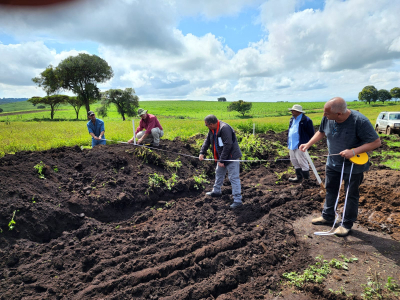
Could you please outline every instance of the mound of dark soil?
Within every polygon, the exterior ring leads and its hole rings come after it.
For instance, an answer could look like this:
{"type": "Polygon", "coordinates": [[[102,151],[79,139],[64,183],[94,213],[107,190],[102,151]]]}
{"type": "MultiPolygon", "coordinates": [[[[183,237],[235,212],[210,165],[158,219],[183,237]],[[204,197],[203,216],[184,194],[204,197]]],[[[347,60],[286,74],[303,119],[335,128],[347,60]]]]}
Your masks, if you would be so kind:
{"type": "MultiPolygon", "coordinates": [[[[207,198],[204,191],[212,188],[215,165],[211,162],[202,162],[188,155],[197,155],[194,142],[163,141],[163,149],[151,150],[131,145],[108,145],[82,151],[79,147],[54,149],[41,152],[22,152],[0,158],[0,295],[0,299],[248,299],[265,299],[271,290],[278,291],[282,272],[303,270],[312,260],[306,243],[298,237],[292,225],[294,221],[320,209],[323,199],[315,178],[300,185],[288,184],[286,171],[290,168],[290,161],[274,161],[271,153],[263,155],[272,159],[269,163],[255,164],[241,172],[244,206],[233,211],[228,208],[232,201],[230,183],[225,180],[222,198],[207,198]],[[42,180],[35,168],[40,162],[44,163],[42,180]],[[15,211],[15,228],[9,231],[9,224],[15,211]],[[200,182],[205,177],[209,183],[200,182]]],[[[399,238],[400,203],[399,172],[380,168],[376,164],[367,175],[360,201],[360,223],[372,230],[383,230],[399,238]]],[[[307,288],[308,298],[331,298],[331,292],[315,287],[307,288]]],[[[270,131],[261,138],[286,143],[286,133],[276,134],[270,131]]],[[[326,146],[322,143],[310,153],[318,157],[326,153],[326,146]]],[[[322,178],[324,173],[324,156],[314,162],[322,178]]]]}

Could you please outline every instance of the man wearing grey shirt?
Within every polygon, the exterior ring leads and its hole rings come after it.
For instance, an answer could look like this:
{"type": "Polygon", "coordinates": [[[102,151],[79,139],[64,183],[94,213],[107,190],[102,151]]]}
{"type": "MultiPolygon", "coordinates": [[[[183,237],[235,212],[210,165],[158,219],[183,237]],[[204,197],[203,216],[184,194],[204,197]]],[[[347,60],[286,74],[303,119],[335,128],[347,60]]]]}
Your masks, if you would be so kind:
{"type": "Polygon", "coordinates": [[[347,205],[342,223],[334,232],[338,236],[347,236],[357,218],[358,213],[359,187],[363,179],[363,172],[369,170],[369,161],[364,165],[354,165],[351,175],[350,172],[352,163],[348,160],[358,154],[374,150],[380,146],[381,142],[370,121],[363,115],[357,111],[348,109],[345,100],[339,97],[335,97],[328,101],[324,107],[324,113],[319,130],[315,134],[308,143],[300,145],[299,149],[304,152],[317,142],[326,137],[330,157],[329,155],[326,165],[326,177],[325,181],[326,195],[322,216],[312,220],[313,225],[332,224],[335,218],[335,213],[334,209],[339,190],[342,167],[344,162],[344,170],[343,179],[345,183],[345,191],[351,182],[347,198],[347,205]]]}

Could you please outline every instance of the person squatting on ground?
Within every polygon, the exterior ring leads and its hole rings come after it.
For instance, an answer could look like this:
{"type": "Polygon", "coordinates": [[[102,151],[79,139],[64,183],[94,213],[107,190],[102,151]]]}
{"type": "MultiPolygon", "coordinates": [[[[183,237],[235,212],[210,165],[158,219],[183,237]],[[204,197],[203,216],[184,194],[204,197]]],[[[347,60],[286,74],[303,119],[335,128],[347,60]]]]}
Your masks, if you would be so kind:
{"type": "Polygon", "coordinates": [[[326,196],[322,216],[312,220],[312,224],[317,225],[328,224],[332,224],[335,218],[335,213],[334,209],[336,200],[338,195],[343,161],[345,162],[343,178],[345,185],[345,191],[347,191],[350,178],[350,186],[342,225],[337,228],[334,232],[337,236],[347,236],[358,216],[359,187],[363,180],[363,172],[368,170],[370,165],[369,162],[363,165],[354,165],[351,175],[350,172],[352,163],[348,160],[358,154],[374,150],[380,146],[381,142],[370,121],[363,115],[356,111],[348,109],[345,100],[339,97],[335,97],[328,101],[324,107],[324,113],[319,130],[315,134],[308,143],[300,145],[299,149],[304,152],[315,143],[319,141],[326,136],[328,149],[330,155],[327,160],[326,167],[326,176],[325,180],[326,196]]]}
{"type": "MultiPolygon", "coordinates": [[[[146,110],[139,108],[138,111],[138,115],[141,119],[138,127],[135,133],[137,138],[137,144],[144,144],[149,143],[153,146],[158,147],[160,142],[160,137],[162,137],[164,133],[161,125],[156,116],[147,113],[148,110],[146,110]],[[143,131],[144,128],[147,131],[143,131]]],[[[134,137],[127,142],[130,143],[134,142],[134,137]]]]}
{"type": "Polygon", "coordinates": [[[105,132],[104,121],[100,119],[96,119],[95,114],[92,110],[87,113],[89,120],[87,126],[89,133],[92,137],[92,147],[96,146],[97,145],[105,145],[106,143],[104,132],[105,132]]]}
{"type": "Polygon", "coordinates": [[[302,110],[302,106],[297,104],[288,109],[292,112],[292,118],[290,119],[288,135],[288,147],[291,161],[295,169],[296,177],[292,178],[288,178],[290,182],[299,183],[304,179],[309,179],[309,165],[306,156],[305,152],[298,149],[299,145],[307,143],[314,135],[314,129],[312,120],[306,116],[304,111],[302,110]]]}
{"type": "Polygon", "coordinates": [[[218,197],[222,195],[221,187],[225,177],[227,171],[228,173],[228,177],[231,183],[232,189],[232,193],[234,202],[230,205],[230,208],[234,209],[242,205],[242,200],[240,178],[240,162],[238,161],[242,156],[235,133],[232,127],[226,123],[218,120],[216,116],[212,115],[208,115],[204,120],[209,130],[208,134],[201,148],[199,158],[200,161],[204,160],[207,151],[210,146],[211,145],[215,161],[219,161],[217,162],[215,183],[211,192],[207,192],[206,194],[213,197],[218,197]],[[226,160],[238,160],[236,161],[224,161],[226,160]]]}

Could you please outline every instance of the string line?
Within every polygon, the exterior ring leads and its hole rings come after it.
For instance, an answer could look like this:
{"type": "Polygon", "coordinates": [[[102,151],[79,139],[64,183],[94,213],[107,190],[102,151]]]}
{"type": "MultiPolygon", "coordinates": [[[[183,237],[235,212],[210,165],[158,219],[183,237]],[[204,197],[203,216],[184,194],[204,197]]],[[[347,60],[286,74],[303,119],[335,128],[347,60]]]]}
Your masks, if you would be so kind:
{"type": "MultiPolygon", "coordinates": [[[[114,142],[118,143],[131,145],[133,146],[142,147],[155,150],[160,151],[171,153],[186,157],[198,159],[198,156],[189,155],[170,151],[154,147],[138,144],[134,144],[126,142],[118,141],[107,139],[102,139],[102,140],[114,142]]],[[[269,162],[282,161],[286,161],[290,160],[290,158],[272,159],[268,160],[262,159],[264,160],[255,159],[257,160],[218,160],[207,158],[202,159],[205,161],[227,162],[269,162]]],[[[328,154],[330,155],[326,155],[316,156],[317,157],[327,157],[331,156],[340,155],[341,154],[328,154]]]]}

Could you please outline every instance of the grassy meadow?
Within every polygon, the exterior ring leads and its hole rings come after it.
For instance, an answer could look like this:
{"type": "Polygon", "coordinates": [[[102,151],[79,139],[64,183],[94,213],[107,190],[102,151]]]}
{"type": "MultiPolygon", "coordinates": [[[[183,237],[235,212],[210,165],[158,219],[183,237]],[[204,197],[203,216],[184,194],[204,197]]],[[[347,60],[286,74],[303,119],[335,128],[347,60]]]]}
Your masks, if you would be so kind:
{"type": "MultiPolygon", "coordinates": [[[[17,102],[0,105],[5,111],[0,114],[0,138],[2,142],[0,146],[0,157],[6,154],[24,150],[37,151],[63,146],[88,146],[92,143],[86,127],[87,121],[85,107],[81,108],[78,121],[75,112],[71,106],[65,105],[59,107],[54,120],[50,120],[50,111],[38,111],[30,102],[17,102]],[[8,116],[7,113],[16,113],[8,116]],[[22,112],[35,111],[31,113],[22,112]]],[[[263,102],[253,103],[252,111],[244,117],[235,112],[227,112],[229,102],[193,101],[141,101],[140,106],[158,117],[164,129],[165,134],[164,138],[171,139],[178,137],[185,139],[199,133],[206,133],[208,129],[204,125],[203,118],[209,114],[214,114],[220,119],[227,122],[236,129],[252,133],[253,123],[256,123],[256,132],[260,133],[272,130],[279,132],[287,129],[290,116],[288,109],[295,103],[281,102],[263,102]]],[[[118,141],[126,141],[133,136],[132,117],[123,122],[115,108],[111,107],[108,117],[101,118],[105,121],[107,139],[118,141]]],[[[364,102],[348,102],[349,108],[358,110],[369,118],[374,125],[378,113],[386,110],[395,111],[400,111],[400,104],[392,103],[366,105],[364,102]]],[[[307,102],[301,104],[316,126],[321,121],[324,102],[307,102]]],[[[90,107],[94,111],[101,105],[97,103],[90,107]]],[[[136,128],[139,123],[139,118],[134,118],[136,128]]]]}

